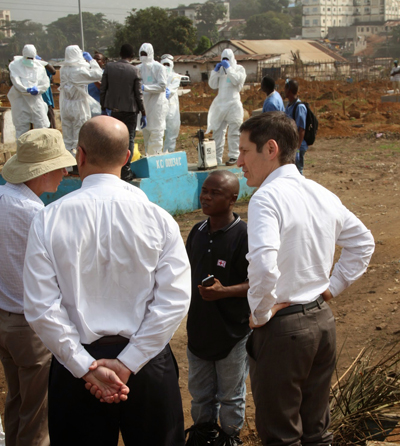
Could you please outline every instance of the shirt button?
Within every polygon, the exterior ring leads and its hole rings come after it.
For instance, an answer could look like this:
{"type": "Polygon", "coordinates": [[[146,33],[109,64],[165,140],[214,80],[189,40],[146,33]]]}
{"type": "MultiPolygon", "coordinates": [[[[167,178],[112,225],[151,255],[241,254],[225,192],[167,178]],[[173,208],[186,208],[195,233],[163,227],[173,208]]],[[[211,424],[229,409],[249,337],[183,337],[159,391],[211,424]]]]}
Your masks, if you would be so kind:
{"type": "Polygon", "coordinates": [[[209,252],[211,252],[210,248],[208,251],[209,252]]]}
{"type": "Polygon", "coordinates": [[[210,239],[210,243],[213,243],[212,239],[211,241],[210,239]]]}

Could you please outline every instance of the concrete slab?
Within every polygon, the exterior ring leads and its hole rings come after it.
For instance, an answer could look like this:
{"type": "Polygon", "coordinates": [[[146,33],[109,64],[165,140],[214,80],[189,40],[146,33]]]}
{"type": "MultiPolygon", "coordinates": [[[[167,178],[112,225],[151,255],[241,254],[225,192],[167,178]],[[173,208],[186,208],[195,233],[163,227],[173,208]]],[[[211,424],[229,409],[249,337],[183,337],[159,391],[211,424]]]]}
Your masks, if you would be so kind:
{"type": "Polygon", "coordinates": [[[381,96],[381,102],[400,102],[400,94],[389,94],[391,95],[387,95],[381,96]]]}
{"type": "Polygon", "coordinates": [[[1,139],[1,143],[6,144],[10,144],[16,142],[16,133],[12,118],[11,112],[11,108],[0,107],[0,125],[1,139]]]}
{"type": "MultiPolygon", "coordinates": [[[[228,170],[232,172],[239,178],[240,190],[239,198],[250,196],[254,190],[246,185],[246,181],[240,168],[236,166],[218,166],[218,168],[202,171],[197,170],[197,164],[188,165],[186,152],[176,152],[143,158],[131,164],[131,168],[138,178],[131,183],[144,191],[151,202],[155,203],[173,215],[192,211],[200,208],[199,197],[202,184],[212,170],[228,170]]],[[[69,193],[81,187],[81,182],[78,176],[68,176],[63,179],[56,193],[46,193],[41,196],[43,203],[48,204],[69,193]]],[[[0,175],[0,184],[6,183],[0,175]]]]}

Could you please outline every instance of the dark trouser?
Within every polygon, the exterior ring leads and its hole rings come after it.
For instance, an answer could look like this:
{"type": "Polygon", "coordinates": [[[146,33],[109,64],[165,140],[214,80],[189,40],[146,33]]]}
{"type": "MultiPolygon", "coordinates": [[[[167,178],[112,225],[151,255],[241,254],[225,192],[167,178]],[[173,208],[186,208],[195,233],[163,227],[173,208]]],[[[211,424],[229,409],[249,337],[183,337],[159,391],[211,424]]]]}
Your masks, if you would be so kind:
{"type": "Polygon", "coordinates": [[[125,165],[123,169],[130,168],[131,160],[133,155],[134,147],[134,143],[136,131],[137,121],[137,113],[131,112],[126,112],[120,111],[118,112],[112,111],[110,116],[123,122],[127,126],[129,133],[129,143],[130,157],[125,165]]]}
{"type": "Polygon", "coordinates": [[[332,435],[327,431],[330,423],[329,396],[331,377],[334,370],[336,354],[336,334],[334,318],[328,305],[324,303],[317,307],[307,311],[289,315],[273,317],[265,326],[255,329],[248,341],[247,348],[249,356],[251,384],[256,410],[256,426],[263,444],[268,446],[287,445],[293,446],[306,445],[320,446],[329,445],[332,441],[332,435]]]}
{"type": "MultiPolygon", "coordinates": [[[[184,423],[181,397],[179,388],[176,363],[168,344],[163,351],[150,361],[135,375],[131,375],[127,384],[130,389],[127,401],[116,404],[101,403],[85,389],[85,380],[76,378],[54,358],[51,365],[49,387],[49,432],[52,446],[86,446],[90,445],[103,446],[117,446],[120,429],[126,446],[181,446],[185,445],[184,434],[184,423]]],[[[126,345],[101,345],[93,344],[84,347],[95,358],[115,358],[126,345]]]]}
{"type": "Polygon", "coordinates": [[[54,111],[53,107],[49,105],[48,108],[48,118],[50,122],[50,128],[52,129],[56,129],[56,124],[54,111]]]}

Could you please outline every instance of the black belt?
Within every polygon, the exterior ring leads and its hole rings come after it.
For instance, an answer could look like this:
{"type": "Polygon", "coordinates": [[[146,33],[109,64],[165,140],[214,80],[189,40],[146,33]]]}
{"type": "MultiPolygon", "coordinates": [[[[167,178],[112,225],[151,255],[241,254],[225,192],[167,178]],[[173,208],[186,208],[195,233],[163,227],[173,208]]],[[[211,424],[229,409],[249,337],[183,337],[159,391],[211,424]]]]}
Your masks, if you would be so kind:
{"type": "Polygon", "coordinates": [[[317,307],[321,308],[321,304],[323,304],[324,300],[322,296],[319,296],[316,300],[307,304],[299,304],[290,306],[278,311],[275,315],[275,317],[288,315],[303,312],[304,314],[306,310],[310,310],[316,307],[317,307]]]}
{"type": "Polygon", "coordinates": [[[91,345],[113,345],[122,344],[126,345],[129,343],[129,339],[119,335],[115,335],[113,336],[105,336],[97,340],[90,344],[91,345]]]}

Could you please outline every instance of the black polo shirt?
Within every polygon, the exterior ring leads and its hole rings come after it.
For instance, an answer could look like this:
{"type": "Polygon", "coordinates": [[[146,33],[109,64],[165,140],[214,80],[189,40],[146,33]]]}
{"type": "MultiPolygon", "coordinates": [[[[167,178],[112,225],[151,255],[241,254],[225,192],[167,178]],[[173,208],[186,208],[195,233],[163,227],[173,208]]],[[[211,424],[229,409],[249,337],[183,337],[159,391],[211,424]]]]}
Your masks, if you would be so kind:
{"type": "Polygon", "coordinates": [[[209,233],[209,225],[207,220],[197,224],[193,227],[188,237],[186,247],[192,270],[192,297],[187,321],[188,347],[193,354],[202,359],[209,360],[219,360],[225,358],[236,344],[240,340],[250,332],[249,323],[250,308],[246,297],[232,297],[210,302],[203,300],[197,286],[209,275],[213,275],[225,286],[240,284],[247,280],[247,273],[248,263],[245,257],[248,252],[247,224],[235,213],[235,220],[224,228],[213,233],[209,233]]]}

